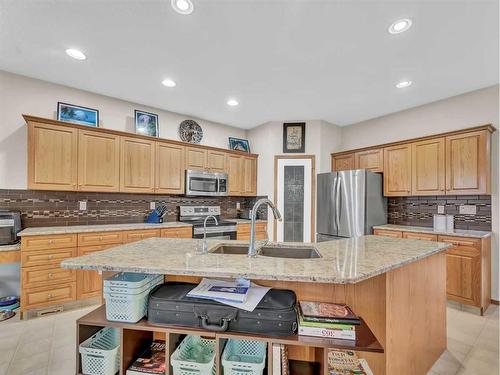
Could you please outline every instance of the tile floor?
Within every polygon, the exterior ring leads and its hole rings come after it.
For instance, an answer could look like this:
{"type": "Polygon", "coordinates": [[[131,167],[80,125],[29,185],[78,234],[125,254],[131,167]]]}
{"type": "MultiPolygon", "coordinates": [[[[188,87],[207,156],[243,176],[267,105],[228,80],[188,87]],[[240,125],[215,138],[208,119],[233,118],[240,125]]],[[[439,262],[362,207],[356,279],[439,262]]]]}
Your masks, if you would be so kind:
{"type": "MultiPolygon", "coordinates": [[[[0,375],[74,375],[76,333],[75,320],[93,309],[93,307],[26,321],[20,321],[16,318],[0,323],[0,375]]],[[[473,375],[499,375],[499,306],[491,306],[483,317],[448,306],[448,349],[434,366],[428,375],[446,375],[450,374],[473,375]]]]}

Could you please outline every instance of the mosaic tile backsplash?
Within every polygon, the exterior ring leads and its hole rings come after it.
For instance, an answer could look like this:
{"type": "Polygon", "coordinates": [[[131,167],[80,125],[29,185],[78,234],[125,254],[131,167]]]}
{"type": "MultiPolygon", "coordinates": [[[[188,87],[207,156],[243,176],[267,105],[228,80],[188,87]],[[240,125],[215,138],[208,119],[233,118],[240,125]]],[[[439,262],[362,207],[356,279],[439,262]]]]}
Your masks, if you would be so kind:
{"type": "MultiPolygon", "coordinates": [[[[167,207],[166,221],[174,221],[178,219],[179,205],[221,205],[221,215],[225,218],[237,218],[236,202],[240,202],[241,209],[251,208],[258,197],[188,197],[173,195],[105,193],[67,192],[20,190],[10,190],[0,189],[0,209],[15,210],[20,211],[23,228],[30,227],[104,224],[135,223],[143,222],[145,217],[149,213],[150,202],[154,201],[157,205],[162,204],[167,207]],[[79,201],[87,201],[87,210],[79,211],[79,201]]],[[[259,209],[258,218],[267,218],[265,205],[259,209]]]]}
{"type": "Polygon", "coordinates": [[[444,205],[446,214],[454,215],[455,228],[459,229],[480,230],[491,231],[491,196],[478,195],[470,195],[466,196],[444,196],[410,197],[396,197],[388,199],[388,220],[389,224],[410,225],[433,227],[433,214],[437,214],[438,205],[444,205]],[[476,205],[476,215],[463,215],[459,214],[459,205],[476,205]]]}

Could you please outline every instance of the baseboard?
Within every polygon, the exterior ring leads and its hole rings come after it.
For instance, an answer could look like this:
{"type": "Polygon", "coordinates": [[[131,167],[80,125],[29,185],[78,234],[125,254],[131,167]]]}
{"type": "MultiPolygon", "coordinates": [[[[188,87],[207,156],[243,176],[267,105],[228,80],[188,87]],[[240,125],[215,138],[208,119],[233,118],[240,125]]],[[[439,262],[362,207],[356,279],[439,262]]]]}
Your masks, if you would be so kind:
{"type": "Polygon", "coordinates": [[[491,304],[498,305],[500,304],[500,302],[497,300],[491,299],[491,304]]]}

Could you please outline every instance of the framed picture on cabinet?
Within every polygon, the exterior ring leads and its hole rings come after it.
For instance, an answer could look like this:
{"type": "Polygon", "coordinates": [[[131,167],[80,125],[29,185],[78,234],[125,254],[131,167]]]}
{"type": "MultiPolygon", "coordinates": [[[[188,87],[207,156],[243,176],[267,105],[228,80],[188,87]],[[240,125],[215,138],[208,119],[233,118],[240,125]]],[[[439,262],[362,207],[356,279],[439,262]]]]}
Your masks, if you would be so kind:
{"type": "Polygon", "coordinates": [[[229,137],[229,148],[232,150],[240,151],[250,153],[249,141],[245,139],[241,139],[237,138],[229,137]]]}
{"type": "Polygon", "coordinates": [[[57,102],[57,120],[82,125],[93,127],[99,127],[99,111],[96,109],[60,102],[57,102]]]}
{"type": "Polygon", "coordinates": [[[158,116],[159,115],[139,110],[135,110],[135,129],[137,134],[139,134],[154,137],[159,137],[159,129],[158,116]]]}
{"type": "Polygon", "coordinates": [[[283,153],[305,153],[305,123],[283,123],[283,153]]]}

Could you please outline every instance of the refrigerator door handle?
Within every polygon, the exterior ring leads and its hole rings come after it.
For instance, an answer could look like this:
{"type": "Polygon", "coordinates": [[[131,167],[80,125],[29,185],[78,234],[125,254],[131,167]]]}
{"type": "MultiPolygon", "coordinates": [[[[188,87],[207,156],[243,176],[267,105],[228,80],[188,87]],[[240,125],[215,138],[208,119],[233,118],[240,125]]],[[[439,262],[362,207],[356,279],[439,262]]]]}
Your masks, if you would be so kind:
{"type": "Polygon", "coordinates": [[[336,208],[335,215],[335,220],[337,231],[337,235],[339,231],[340,217],[340,211],[341,213],[340,206],[341,202],[340,191],[341,179],[340,174],[339,174],[336,180],[335,193],[335,204],[336,208]]]}

